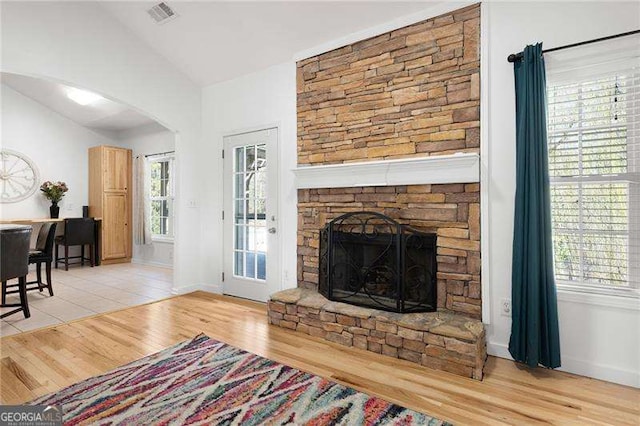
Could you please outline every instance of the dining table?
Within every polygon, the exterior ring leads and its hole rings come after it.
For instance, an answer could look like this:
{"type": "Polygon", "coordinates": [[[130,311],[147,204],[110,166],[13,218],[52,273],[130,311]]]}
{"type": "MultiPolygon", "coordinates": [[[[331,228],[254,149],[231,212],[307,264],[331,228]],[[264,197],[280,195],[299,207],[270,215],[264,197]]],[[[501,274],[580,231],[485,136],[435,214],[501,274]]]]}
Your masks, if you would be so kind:
{"type": "MultiPolygon", "coordinates": [[[[65,218],[16,218],[4,219],[0,218],[0,225],[24,225],[39,226],[45,223],[55,222],[58,223],[64,223],[65,218]]],[[[95,242],[96,240],[94,257],[96,266],[101,265],[101,234],[102,218],[98,217],[94,217],[95,223],[95,242]]],[[[57,231],[57,235],[62,235],[65,227],[58,225],[57,231]]]]}

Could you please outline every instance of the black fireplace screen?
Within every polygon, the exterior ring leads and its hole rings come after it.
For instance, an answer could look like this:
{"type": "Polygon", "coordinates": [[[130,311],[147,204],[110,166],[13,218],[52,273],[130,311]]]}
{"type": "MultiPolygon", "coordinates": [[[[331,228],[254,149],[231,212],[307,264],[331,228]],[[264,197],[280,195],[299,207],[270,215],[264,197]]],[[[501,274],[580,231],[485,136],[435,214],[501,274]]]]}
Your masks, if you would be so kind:
{"type": "Polygon", "coordinates": [[[359,212],[345,214],[331,221],[320,232],[320,264],[319,291],[328,299],[382,310],[405,313],[410,312],[428,312],[436,310],[437,297],[436,272],[436,235],[417,231],[386,216],[375,212],[359,212]]]}

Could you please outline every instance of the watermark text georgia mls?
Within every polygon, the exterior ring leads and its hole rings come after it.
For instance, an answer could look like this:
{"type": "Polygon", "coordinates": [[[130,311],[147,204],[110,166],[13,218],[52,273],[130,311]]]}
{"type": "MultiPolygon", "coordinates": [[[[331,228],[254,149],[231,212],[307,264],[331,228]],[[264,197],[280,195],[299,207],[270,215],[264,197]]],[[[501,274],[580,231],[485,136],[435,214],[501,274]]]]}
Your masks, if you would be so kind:
{"type": "Polygon", "coordinates": [[[58,406],[36,405],[0,405],[0,426],[62,426],[62,409],[58,406]]]}

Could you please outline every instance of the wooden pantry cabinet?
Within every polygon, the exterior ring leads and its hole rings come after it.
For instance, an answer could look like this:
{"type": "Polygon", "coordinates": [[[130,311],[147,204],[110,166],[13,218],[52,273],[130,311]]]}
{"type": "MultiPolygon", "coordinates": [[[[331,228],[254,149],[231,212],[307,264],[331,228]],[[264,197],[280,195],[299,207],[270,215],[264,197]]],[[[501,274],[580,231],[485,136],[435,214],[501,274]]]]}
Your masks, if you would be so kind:
{"type": "Polygon", "coordinates": [[[106,263],[130,262],[132,253],[132,150],[108,146],[97,146],[89,149],[89,217],[102,217],[100,239],[101,262],[106,263]]]}

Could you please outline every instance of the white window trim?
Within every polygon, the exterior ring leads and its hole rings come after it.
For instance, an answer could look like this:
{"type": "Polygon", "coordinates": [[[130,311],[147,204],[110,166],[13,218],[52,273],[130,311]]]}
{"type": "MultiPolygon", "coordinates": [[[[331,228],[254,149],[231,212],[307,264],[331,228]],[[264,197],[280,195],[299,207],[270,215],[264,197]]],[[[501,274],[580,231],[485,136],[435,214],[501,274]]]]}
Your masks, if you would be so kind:
{"type": "MultiPolygon", "coordinates": [[[[595,69],[599,75],[605,68],[612,71],[619,68],[621,64],[638,63],[637,37],[631,37],[625,40],[618,41],[613,45],[602,43],[582,49],[576,49],[549,55],[545,59],[548,68],[547,79],[547,85],[565,84],[582,81],[593,78],[595,69]],[[598,62],[593,62],[597,56],[598,62]]],[[[578,281],[569,281],[556,279],[559,300],[635,310],[640,310],[640,287],[634,287],[616,288],[578,281]]],[[[599,176],[575,178],[550,177],[550,185],[574,182],[586,183],[590,180],[598,181],[599,176]]],[[[627,171],[627,173],[615,176],[607,176],[607,181],[626,181],[630,183],[628,178],[639,173],[627,171]]],[[[629,235],[635,232],[630,224],[629,235]]],[[[633,201],[629,200],[630,208],[633,201]]],[[[638,99],[632,99],[635,104],[638,99]]],[[[629,257],[629,262],[634,261],[629,257]]]]}
{"type": "Polygon", "coordinates": [[[607,292],[595,292],[585,291],[583,287],[557,285],[557,301],[562,302],[578,303],[599,306],[636,311],[640,311],[640,297],[627,294],[625,295],[615,294],[611,294],[607,292]]]}
{"type": "Polygon", "coordinates": [[[634,299],[640,299],[640,290],[638,289],[629,287],[625,288],[610,288],[605,286],[601,286],[588,283],[583,283],[576,281],[556,280],[556,286],[559,291],[571,293],[579,293],[583,294],[613,296],[634,299]]]}
{"type": "Polygon", "coordinates": [[[155,235],[153,233],[151,238],[153,242],[166,243],[174,243],[175,236],[169,236],[159,235],[161,234],[155,235]]]}
{"type": "MultiPolygon", "coordinates": [[[[171,235],[155,234],[151,233],[151,240],[154,242],[173,243],[175,238],[173,231],[175,223],[174,207],[175,199],[175,156],[173,155],[166,155],[162,156],[152,156],[147,159],[150,167],[152,163],[169,161],[170,181],[170,187],[173,193],[169,196],[161,197],[154,197],[150,195],[146,201],[150,205],[152,201],[163,200],[171,200],[170,206],[169,217],[171,235]]],[[[147,184],[150,188],[151,182],[151,178],[149,175],[149,180],[147,184]]],[[[149,217],[149,223],[151,221],[149,217]]]]}

